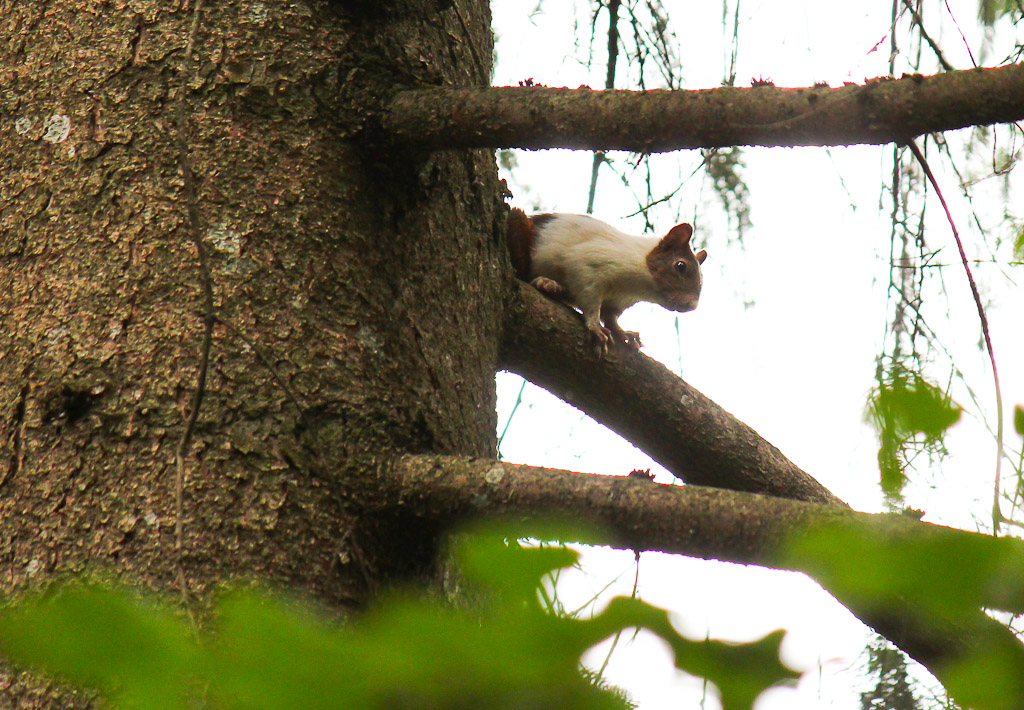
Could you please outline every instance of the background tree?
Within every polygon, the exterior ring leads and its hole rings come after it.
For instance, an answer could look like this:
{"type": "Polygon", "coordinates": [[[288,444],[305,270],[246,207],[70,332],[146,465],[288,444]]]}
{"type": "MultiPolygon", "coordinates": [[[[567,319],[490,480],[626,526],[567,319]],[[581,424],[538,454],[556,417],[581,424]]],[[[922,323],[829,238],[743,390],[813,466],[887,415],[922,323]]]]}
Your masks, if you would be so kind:
{"type": "MultiPolygon", "coordinates": [[[[502,194],[489,148],[517,145],[656,150],[681,147],[903,140],[920,132],[1022,117],[1020,68],[813,92],[725,89],[688,98],[615,96],[598,110],[591,93],[542,89],[452,91],[487,85],[492,45],[486,3],[409,1],[380,6],[367,3],[93,6],[0,5],[5,130],[1,134],[4,279],[1,401],[7,468],[0,481],[5,590],[17,591],[96,564],[154,588],[173,589],[198,617],[218,582],[242,575],[264,577],[342,611],[359,607],[396,582],[443,583],[436,555],[441,533],[471,513],[560,511],[596,517],[616,544],[781,565],[775,541],[803,519],[837,512],[787,512],[779,503],[696,490],[680,492],[495,465],[494,371],[514,368],[627,434],[687,481],[836,505],[834,496],[709,400],[645,359],[581,360],[583,334],[574,318],[514,282],[504,252],[502,194]]],[[[970,648],[972,637],[912,623],[890,611],[860,611],[875,627],[928,664],[970,648]]],[[[49,704],[46,693],[20,676],[10,682],[10,698],[24,706],[49,704]]]]}

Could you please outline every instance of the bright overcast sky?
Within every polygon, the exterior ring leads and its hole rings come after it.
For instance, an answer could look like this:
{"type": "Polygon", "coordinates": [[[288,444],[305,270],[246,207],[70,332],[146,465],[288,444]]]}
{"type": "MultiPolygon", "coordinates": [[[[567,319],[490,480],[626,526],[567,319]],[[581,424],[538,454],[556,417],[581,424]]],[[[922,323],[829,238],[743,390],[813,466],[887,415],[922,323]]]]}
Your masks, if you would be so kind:
{"type": "MultiPolygon", "coordinates": [[[[682,316],[642,303],[623,316],[623,327],[642,332],[646,354],[658,359],[781,449],[787,456],[860,511],[882,511],[874,435],[862,417],[885,333],[890,223],[882,188],[891,169],[892,146],[846,148],[748,149],[746,160],[752,222],[743,245],[729,244],[729,222],[700,174],[688,178],[701,159],[696,151],[652,158],[655,198],[685,184],[676,199],[651,214],[659,233],[679,220],[696,223],[695,245],[709,249],[700,308],[682,316]]],[[[647,601],[674,610],[677,626],[692,637],[750,640],[777,628],[788,629],[784,659],[807,674],[797,690],[773,690],[757,708],[860,708],[866,628],[805,576],[648,553],[640,559],[639,594],[647,601]]],[[[821,80],[833,85],[888,74],[891,3],[748,2],[741,4],[737,86],[762,77],[780,86],[806,86],[821,80]]],[[[515,85],[526,78],[547,86],[604,86],[606,18],[595,33],[593,71],[586,67],[590,2],[547,0],[530,16],[530,2],[493,2],[497,47],[496,85],[515,85]]],[[[528,385],[500,450],[506,460],[614,475],[649,466],[663,483],[672,478],[643,454],[542,390],[528,385]]],[[[966,416],[948,438],[951,456],[936,470],[923,466],[907,492],[907,505],[927,511],[925,520],[974,529],[985,524],[991,505],[995,447],[979,420],[966,416]]],[[[993,390],[973,303],[946,222],[930,194],[927,239],[946,265],[944,286],[926,294],[937,303],[929,321],[994,423],[993,390]]],[[[643,710],[696,707],[704,691],[701,683],[675,672],[656,638],[621,641],[606,672],[609,681],[625,688],[643,710]]],[[[592,156],[582,151],[517,152],[519,167],[509,177],[516,206],[549,211],[585,212],[592,156]]],[[[1024,347],[1020,335],[1021,270],[980,263],[974,267],[988,310],[1007,410],[1024,401],[1024,347]]],[[[714,3],[665,2],[677,38],[684,88],[711,88],[722,83],[731,38],[722,31],[722,6],[714,3]]],[[[578,606],[616,579],[602,599],[631,592],[635,571],[631,552],[594,549],[584,558],[585,570],[559,589],[568,609],[578,606]]],[[[637,209],[637,199],[611,172],[603,171],[594,215],[634,234],[643,229],[642,218],[623,219],[637,209]]],[[[980,65],[999,62],[1013,44],[1010,29],[987,57],[982,54],[974,1],[948,3],[980,65]]],[[[995,227],[1004,210],[1023,203],[1019,188],[1004,196],[996,179],[970,188],[983,227],[995,227]]],[[[958,68],[970,68],[971,59],[945,8],[934,2],[925,10],[947,59],[958,68]]],[[[989,257],[950,171],[938,169],[971,257],[989,257]]],[[[499,376],[499,434],[506,425],[522,380],[504,373],[499,376]]],[[[625,154],[613,157],[643,201],[643,169],[634,169],[625,154]]],[[[950,364],[937,355],[933,375],[945,386],[950,364]]],[[[955,153],[972,176],[980,177],[985,166],[955,153]]],[[[990,246],[1010,236],[994,230],[983,237],[990,246]]],[[[953,397],[970,406],[967,391],[954,386],[953,397]]],[[[587,663],[599,668],[605,653],[593,652],[587,663]]],[[[621,56],[618,88],[628,88],[621,56]]],[[[704,707],[719,707],[713,696],[704,707]]]]}

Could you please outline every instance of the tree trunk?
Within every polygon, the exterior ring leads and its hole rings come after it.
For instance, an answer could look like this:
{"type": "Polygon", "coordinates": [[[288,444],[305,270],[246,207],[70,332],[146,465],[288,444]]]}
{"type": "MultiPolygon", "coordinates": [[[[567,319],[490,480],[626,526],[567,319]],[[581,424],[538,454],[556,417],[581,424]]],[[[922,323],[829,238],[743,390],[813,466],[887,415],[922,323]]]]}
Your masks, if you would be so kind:
{"type": "MultiPolygon", "coordinates": [[[[438,484],[434,499],[423,493],[423,480],[452,484],[456,470],[402,479],[411,462],[495,458],[494,370],[501,365],[518,369],[626,433],[689,481],[838,505],[838,500],[749,429],[692,389],[636,356],[569,367],[555,356],[582,351],[576,319],[516,287],[504,248],[504,209],[492,154],[481,150],[430,151],[437,139],[393,131],[396,112],[416,113],[409,97],[422,96],[429,115],[451,108],[434,88],[486,86],[493,49],[485,0],[417,0],[223,4],[184,0],[176,10],[75,0],[40,5],[0,0],[0,443],[0,590],[9,595],[88,569],[177,595],[197,618],[217,584],[240,577],[267,579],[344,613],[394,582],[436,580],[434,545],[456,512],[515,508],[522,500],[508,496],[487,508],[438,484]],[[408,496],[448,503],[427,509],[408,496]]],[[[959,653],[946,636],[883,609],[881,631],[938,668],[959,653]]],[[[72,702],[39,682],[0,669],[1,706],[52,707],[72,702]]],[[[496,134],[463,125],[467,146],[496,145],[496,134]]],[[[580,507],[608,486],[573,481],[580,507]]],[[[919,92],[913,79],[885,91],[863,88],[885,97],[919,92]]],[[[1019,92],[998,104],[1020,114],[1019,92]]],[[[500,465],[483,473],[488,485],[501,478],[500,465]]],[[[987,82],[1012,73],[978,73],[987,82]]],[[[652,488],[643,500],[665,504],[652,488]]]]}
{"type": "MultiPolygon", "coordinates": [[[[0,359],[0,552],[4,593],[26,590],[68,573],[94,569],[181,596],[194,614],[217,583],[239,577],[268,579],[340,609],[360,604],[379,587],[404,577],[430,578],[435,523],[380,512],[391,497],[379,467],[408,451],[494,457],[494,378],[503,307],[511,286],[502,237],[504,215],[490,151],[417,152],[389,149],[374,128],[376,111],[399,86],[487,84],[492,46],[487,2],[404,0],[379,11],[373,3],[183,3],[175,10],[74,1],[45,5],[0,0],[0,54],[4,109],[0,122],[0,359]]],[[[50,695],[9,674],[0,681],[12,706],[52,706],[50,695]]]]}

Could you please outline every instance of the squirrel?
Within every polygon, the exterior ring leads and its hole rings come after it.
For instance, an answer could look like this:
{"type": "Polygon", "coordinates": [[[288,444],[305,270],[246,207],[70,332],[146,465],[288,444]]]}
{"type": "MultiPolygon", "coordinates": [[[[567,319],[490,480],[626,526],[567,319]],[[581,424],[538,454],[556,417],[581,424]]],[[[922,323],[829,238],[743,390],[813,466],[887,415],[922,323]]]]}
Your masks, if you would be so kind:
{"type": "Polygon", "coordinates": [[[579,308],[600,355],[604,355],[613,342],[637,351],[642,345],[638,332],[626,332],[616,322],[622,311],[640,301],[652,302],[674,311],[687,312],[697,308],[702,282],[700,266],[708,256],[705,249],[694,254],[689,244],[694,230],[687,222],[676,225],[663,238],[631,236],[591,216],[553,213],[529,215],[513,207],[507,219],[507,238],[511,260],[519,278],[530,283],[544,294],[579,308]]]}

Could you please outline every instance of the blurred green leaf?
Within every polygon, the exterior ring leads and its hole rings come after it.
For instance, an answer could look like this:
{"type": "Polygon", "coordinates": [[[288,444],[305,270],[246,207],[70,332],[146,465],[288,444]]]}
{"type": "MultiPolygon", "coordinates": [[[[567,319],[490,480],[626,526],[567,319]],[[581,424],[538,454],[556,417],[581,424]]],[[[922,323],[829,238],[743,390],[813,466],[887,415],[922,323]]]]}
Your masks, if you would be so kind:
{"type": "Polygon", "coordinates": [[[881,429],[878,422],[890,419],[894,422],[898,433],[904,434],[919,433],[931,439],[941,436],[943,432],[959,420],[962,410],[941,390],[928,382],[916,373],[900,372],[893,379],[876,390],[870,403],[870,413],[877,429],[881,429]]]}
{"type": "MultiPolygon", "coordinates": [[[[458,536],[456,555],[467,581],[489,591],[483,604],[465,611],[428,596],[394,593],[349,623],[333,621],[300,605],[252,589],[224,595],[218,607],[217,620],[200,646],[172,612],[135,601],[127,591],[74,586],[47,597],[23,600],[3,614],[0,639],[10,657],[99,690],[117,705],[144,708],[192,708],[200,694],[220,707],[250,710],[362,708],[537,708],[621,710],[625,701],[581,672],[579,659],[591,646],[625,629],[644,626],[660,636],[672,647],[677,667],[709,679],[719,688],[726,710],[748,709],[762,690],[798,676],[779,662],[780,631],[750,645],[684,639],[672,626],[666,612],[634,599],[615,598],[601,614],[584,621],[552,615],[541,605],[537,592],[543,576],[576,562],[577,552],[560,546],[524,546],[517,537],[526,531],[505,526],[458,536]]],[[[567,527],[533,527],[528,534],[553,539],[576,539],[582,534],[567,527]]]]}
{"type": "Polygon", "coordinates": [[[461,535],[455,557],[467,579],[492,591],[504,594],[508,603],[515,601],[528,603],[540,610],[537,594],[537,589],[542,577],[559,569],[572,566],[577,563],[578,553],[568,548],[547,546],[543,547],[524,548],[514,536],[510,538],[492,529],[483,529],[474,533],[461,535]]]}
{"type": "MultiPolygon", "coordinates": [[[[998,609],[1018,614],[1024,611],[1024,542],[1013,538],[1000,538],[935,526],[924,529],[896,514],[870,529],[842,521],[793,538],[786,546],[789,562],[808,571],[839,599],[883,608],[895,600],[908,600],[953,623],[971,623],[979,608],[998,609]]],[[[962,706],[983,710],[1007,710],[1018,707],[1024,692],[1024,654],[1018,643],[988,627],[974,627],[972,633],[989,640],[978,642],[977,651],[943,670],[942,681],[962,706]]]]}
{"type": "Polygon", "coordinates": [[[124,707],[154,709],[181,707],[187,687],[186,680],[196,673],[197,648],[185,624],[176,614],[133,597],[127,590],[109,589],[91,585],[82,585],[23,600],[17,605],[0,612],[0,648],[8,656],[22,663],[46,670],[76,684],[97,688],[124,707]]]}
{"type": "Polygon", "coordinates": [[[978,9],[978,15],[979,19],[984,26],[988,28],[992,28],[997,20],[1007,16],[1014,17],[1020,10],[1020,6],[1017,0],[979,0],[978,9]]]}
{"type": "Polygon", "coordinates": [[[1018,434],[1024,436],[1024,407],[1018,404],[1015,408],[1014,417],[1014,425],[1018,434]]]}
{"type": "Polygon", "coordinates": [[[923,448],[933,454],[941,454],[945,451],[942,440],[945,431],[959,420],[962,410],[944,392],[898,361],[885,372],[879,371],[878,384],[869,397],[866,415],[879,437],[878,460],[881,486],[888,497],[899,501],[907,479],[905,472],[909,452],[923,448]]]}
{"type": "Polygon", "coordinates": [[[874,528],[842,523],[826,526],[791,541],[787,547],[793,563],[815,570],[815,574],[830,590],[847,592],[881,605],[894,598],[912,599],[944,616],[954,617],[971,613],[981,607],[1024,613],[1024,544],[1015,538],[1000,538],[935,526],[910,532],[907,528],[914,525],[902,516],[891,516],[884,523],[874,528]]]}
{"type": "Polygon", "coordinates": [[[735,227],[736,240],[742,242],[746,229],[751,226],[750,192],[743,175],[744,165],[744,153],[742,148],[736,147],[713,149],[706,154],[706,170],[713,183],[716,192],[730,220],[730,225],[735,227]]]}
{"type": "Polygon", "coordinates": [[[1024,261],[1024,223],[1019,228],[1014,242],[1013,251],[1015,258],[1019,261],[1024,261]]]}
{"type": "MultiPolygon", "coordinates": [[[[893,515],[889,525],[870,530],[850,524],[831,525],[791,541],[788,552],[840,599],[856,599],[882,607],[897,599],[911,600],[943,618],[965,623],[982,607],[1019,612],[1024,609],[1024,549],[1020,540],[992,537],[945,528],[933,528],[929,534],[907,534],[908,521],[893,515]]],[[[1001,636],[992,636],[983,653],[974,654],[943,674],[943,681],[960,703],[984,710],[1011,708],[1024,692],[1024,665],[1019,649],[1005,646],[1001,636]],[[981,677],[999,678],[991,683],[978,685],[981,677]]],[[[986,629],[976,629],[983,636],[986,629]]]]}
{"type": "Polygon", "coordinates": [[[956,698],[960,706],[983,710],[1018,710],[1021,706],[1021,699],[1024,695],[1024,672],[1020,658],[1021,654],[1017,643],[1002,636],[992,636],[988,642],[980,644],[970,658],[957,662],[944,673],[945,686],[956,698]]]}
{"type": "Polygon", "coordinates": [[[277,600],[242,595],[223,606],[224,621],[213,668],[214,694],[225,706],[268,710],[284,707],[320,708],[351,707],[377,708],[564,707],[622,708],[618,698],[589,684],[577,670],[579,656],[575,646],[551,643],[550,620],[527,614],[520,625],[512,627],[478,620],[422,598],[394,597],[350,626],[330,630],[320,622],[311,625],[277,600]]]}
{"type": "Polygon", "coordinates": [[[719,690],[724,709],[750,707],[761,692],[779,683],[797,679],[799,675],[782,664],[778,658],[784,631],[776,631],[755,642],[743,644],[729,644],[714,640],[692,641],[678,634],[671,624],[667,612],[632,598],[618,597],[611,601],[602,614],[587,622],[582,622],[587,628],[592,643],[596,643],[618,631],[634,627],[642,627],[653,631],[669,644],[675,656],[675,665],[680,669],[713,682],[719,690]]]}
{"type": "Polygon", "coordinates": [[[881,486],[886,495],[893,499],[899,500],[902,494],[902,490],[907,480],[901,455],[905,439],[896,435],[894,427],[886,423],[884,429],[879,432],[879,447],[877,458],[879,469],[881,486]]]}

